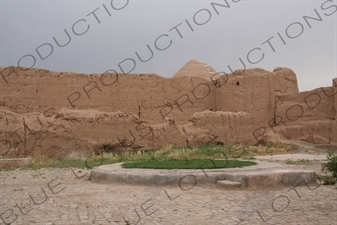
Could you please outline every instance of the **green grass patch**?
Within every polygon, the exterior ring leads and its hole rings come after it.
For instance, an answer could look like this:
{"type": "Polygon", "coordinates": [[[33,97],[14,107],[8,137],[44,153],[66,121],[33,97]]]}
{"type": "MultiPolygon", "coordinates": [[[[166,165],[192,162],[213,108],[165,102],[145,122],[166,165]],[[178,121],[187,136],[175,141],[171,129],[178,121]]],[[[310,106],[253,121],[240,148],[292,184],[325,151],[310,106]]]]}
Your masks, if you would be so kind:
{"type": "Polygon", "coordinates": [[[159,169],[209,169],[230,168],[243,167],[247,166],[256,165],[256,163],[254,162],[249,161],[229,160],[221,160],[199,159],[193,159],[191,160],[175,160],[153,161],[130,162],[122,164],[123,169],[124,168],[136,168],[159,169]]]}
{"type": "Polygon", "coordinates": [[[191,161],[195,159],[203,159],[207,160],[216,159],[230,160],[241,159],[248,160],[252,159],[257,155],[261,155],[281,153],[287,153],[295,150],[299,147],[295,145],[291,145],[278,142],[266,142],[265,145],[253,146],[236,144],[227,146],[210,144],[199,146],[189,146],[189,145],[180,147],[176,146],[167,146],[157,150],[144,150],[117,152],[110,151],[106,153],[104,146],[97,150],[101,154],[97,154],[73,152],[67,155],[57,156],[56,153],[51,152],[34,152],[32,156],[28,156],[32,158],[32,165],[24,166],[16,165],[12,163],[8,163],[4,165],[0,165],[0,170],[8,170],[20,168],[25,169],[56,168],[92,168],[96,166],[121,162],[150,161],[156,161],[183,160],[187,159],[191,161]]]}

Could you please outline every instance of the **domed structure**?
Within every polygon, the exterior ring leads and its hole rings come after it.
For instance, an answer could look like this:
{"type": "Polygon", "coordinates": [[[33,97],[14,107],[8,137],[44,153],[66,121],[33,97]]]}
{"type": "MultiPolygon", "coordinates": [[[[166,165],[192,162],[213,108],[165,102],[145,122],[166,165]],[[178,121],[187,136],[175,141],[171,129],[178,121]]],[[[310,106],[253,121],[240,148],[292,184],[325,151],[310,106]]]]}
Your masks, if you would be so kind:
{"type": "Polygon", "coordinates": [[[177,73],[173,75],[173,78],[180,77],[196,77],[203,78],[209,80],[211,80],[211,77],[217,73],[213,68],[205,63],[202,63],[194,59],[192,59],[183,66],[177,73]]]}

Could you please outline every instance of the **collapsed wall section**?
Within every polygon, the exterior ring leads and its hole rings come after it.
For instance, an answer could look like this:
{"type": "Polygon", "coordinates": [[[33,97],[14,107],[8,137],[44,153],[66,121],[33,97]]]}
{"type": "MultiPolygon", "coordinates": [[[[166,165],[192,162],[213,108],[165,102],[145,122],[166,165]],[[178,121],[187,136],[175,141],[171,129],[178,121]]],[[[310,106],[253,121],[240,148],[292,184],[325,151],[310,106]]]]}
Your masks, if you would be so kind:
{"type": "Polygon", "coordinates": [[[324,88],[319,88],[309,91],[301,92],[299,93],[281,94],[276,95],[276,108],[274,121],[274,125],[278,124],[283,125],[296,125],[311,121],[330,120],[335,120],[336,110],[334,106],[334,96],[329,96],[328,93],[333,88],[329,87],[324,88]]]}
{"type": "Polygon", "coordinates": [[[297,93],[283,94],[276,94],[276,111],[274,120],[269,123],[272,132],[282,134],[284,138],[301,140],[316,144],[331,144],[337,141],[336,120],[336,99],[334,93],[337,93],[336,87],[323,87],[309,91],[297,93]]]}
{"type": "Polygon", "coordinates": [[[9,141],[1,145],[0,152],[2,156],[11,157],[25,156],[30,155],[36,152],[57,156],[68,154],[72,152],[83,152],[87,153],[101,150],[115,153],[127,150],[150,149],[157,149],[169,145],[183,146],[187,144],[193,145],[212,144],[231,144],[240,143],[249,144],[254,143],[254,137],[252,132],[259,126],[254,116],[250,114],[241,112],[236,113],[224,112],[217,112],[205,111],[193,114],[188,123],[181,125],[177,125],[174,120],[169,119],[165,122],[161,124],[151,125],[145,125],[138,116],[131,113],[121,112],[104,112],[93,110],[61,110],[55,115],[47,117],[40,113],[34,113],[20,114],[7,110],[2,110],[0,114],[0,139],[9,141]]]}

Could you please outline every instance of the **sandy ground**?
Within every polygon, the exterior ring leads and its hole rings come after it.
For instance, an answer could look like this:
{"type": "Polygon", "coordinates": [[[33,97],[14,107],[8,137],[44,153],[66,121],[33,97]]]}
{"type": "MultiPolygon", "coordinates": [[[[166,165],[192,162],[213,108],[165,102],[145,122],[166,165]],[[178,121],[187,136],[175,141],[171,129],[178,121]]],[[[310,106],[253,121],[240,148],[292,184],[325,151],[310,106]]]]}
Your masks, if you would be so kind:
{"type": "MultiPolygon", "coordinates": [[[[324,185],[292,187],[275,190],[245,191],[228,191],[217,189],[216,187],[206,188],[196,186],[189,190],[184,191],[178,187],[135,186],[119,184],[98,184],[90,181],[88,169],[41,169],[39,170],[26,170],[4,171],[0,172],[0,224],[91,224],[211,224],[323,224],[330,225],[337,224],[337,187],[324,185]]],[[[292,165],[287,164],[283,161],[276,161],[288,167],[311,169],[322,175],[321,160],[315,160],[292,165]]]]}

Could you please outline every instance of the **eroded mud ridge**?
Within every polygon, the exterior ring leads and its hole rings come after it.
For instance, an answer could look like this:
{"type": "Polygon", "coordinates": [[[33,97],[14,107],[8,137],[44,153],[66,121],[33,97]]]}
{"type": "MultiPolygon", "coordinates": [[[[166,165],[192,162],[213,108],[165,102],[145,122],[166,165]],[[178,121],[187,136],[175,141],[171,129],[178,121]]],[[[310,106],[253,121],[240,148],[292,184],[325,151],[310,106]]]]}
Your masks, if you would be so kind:
{"type": "Polygon", "coordinates": [[[232,144],[236,143],[255,144],[267,137],[276,137],[282,139],[304,140],[316,144],[337,144],[337,134],[336,112],[337,106],[337,78],[332,81],[332,86],[320,88],[304,92],[298,91],[296,74],[290,69],[277,67],[271,72],[261,69],[238,70],[231,74],[219,74],[212,67],[192,59],[171,78],[164,78],[155,74],[119,74],[114,72],[101,74],[79,74],[64,72],[55,72],[42,69],[26,69],[14,67],[1,68],[0,129],[1,155],[6,157],[27,155],[34,151],[56,152],[60,154],[76,151],[94,151],[100,149],[108,152],[113,151],[144,149],[153,149],[169,145],[200,145],[209,143],[220,144],[232,144]]]}

